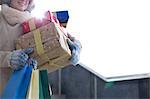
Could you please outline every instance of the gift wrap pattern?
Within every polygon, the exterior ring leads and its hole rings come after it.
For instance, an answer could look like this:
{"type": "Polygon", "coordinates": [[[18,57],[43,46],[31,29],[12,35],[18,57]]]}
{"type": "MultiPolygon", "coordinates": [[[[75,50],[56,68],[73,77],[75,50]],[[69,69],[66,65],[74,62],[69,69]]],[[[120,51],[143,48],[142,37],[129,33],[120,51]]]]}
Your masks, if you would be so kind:
{"type": "Polygon", "coordinates": [[[47,24],[37,29],[34,23],[34,20],[30,20],[29,23],[30,29],[34,30],[30,32],[26,34],[25,34],[18,39],[16,41],[16,48],[19,49],[23,49],[31,47],[34,48],[34,52],[30,56],[38,61],[38,68],[41,69],[48,69],[48,72],[51,72],[68,65],[70,64],[69,59],[71,56],[71,52],[68,46],[67,41],[67,37],[66,37],[61,29],[58,24],[53,23],[55,22],[50,22],[47,24]]]}

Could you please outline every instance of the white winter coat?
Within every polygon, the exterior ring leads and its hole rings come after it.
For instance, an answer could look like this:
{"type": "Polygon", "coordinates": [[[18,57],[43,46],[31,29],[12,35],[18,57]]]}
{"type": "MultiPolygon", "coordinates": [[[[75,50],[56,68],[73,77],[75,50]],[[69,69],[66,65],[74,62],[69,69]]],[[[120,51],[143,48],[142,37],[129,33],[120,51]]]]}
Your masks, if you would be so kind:
{"type": "Polygon", "coordinates": [[[30,19],[28,18],[32,18],[31,17],[30,13],[26,12],[22,12],[7,6],[8,5],[3,4],[2,7],[0,14],[0,96],[2,92],[2,91],[4,88],[8,80],[9,79],[12,72],[11,66],[9,64],[9,56],[12,51],[15,50],[15,46],[14,42],[21,34],[22,36],[22,28],[20,24],[24,21],[30,19]]]}

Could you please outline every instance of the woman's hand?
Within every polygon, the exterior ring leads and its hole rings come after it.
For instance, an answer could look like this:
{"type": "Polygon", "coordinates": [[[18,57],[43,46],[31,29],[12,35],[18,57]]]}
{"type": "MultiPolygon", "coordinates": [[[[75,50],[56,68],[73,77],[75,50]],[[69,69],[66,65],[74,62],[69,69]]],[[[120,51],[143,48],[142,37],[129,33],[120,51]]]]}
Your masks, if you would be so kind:
{"type": "Polygon", "coordinates": [[[10,61],[10,67],[14,69],[15,70],[17,70],[22,68],[26,65],[25,64],[29,63],[30,64],[36,63],[36,64],[38,63],[34,61],[36,60],[30,59],[29,58],[28,54],[32,53],[33,52],[33,48],[28,48],[24,50],[19,50],[13,51],[10,55],[10,59],[9,57],[10,61]]]}
{"type": "Polygon", "coordinates": [[[78,62],[80,58],[81,47],[81,43],[77,40],[75,38],[71,40],[69,39],[67,39],[67,42],[71,51],[71,55],[72,54],[70,58],[71,63],[74,65],[76,65],[78,62]]]}

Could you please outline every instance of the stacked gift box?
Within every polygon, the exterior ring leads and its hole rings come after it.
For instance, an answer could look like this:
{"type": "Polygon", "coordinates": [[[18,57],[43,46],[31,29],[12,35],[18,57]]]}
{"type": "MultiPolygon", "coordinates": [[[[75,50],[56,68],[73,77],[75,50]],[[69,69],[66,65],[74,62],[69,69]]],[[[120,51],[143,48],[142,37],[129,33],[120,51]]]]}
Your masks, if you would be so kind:
{"type": "Polygon", "coordinates": [[[58,12],[53,12],[53,15],[59,20],[60,24],[64,27],[66,27],[69,17],[68,11],[56,11],[58,12]]]}
{"type": "MultiPolygon", "coordinates": [[[[31,20],[35,22],[34,23],[36,27],[37,28],[38,28],[49,23],[49,21],[52,21],[60,25],[61,26],[66,27],[67,23],[69,18],[68,11],[62,11],[52,12],[52,13],[49,11],[48,11],[43,14],[46,16],[41,19],[34,18],[31,20]]],[[[22,23],[23,31],[25,33],[27,33],[33,30],[34,29],[31,29],[29,25],[30,25],[31,21],[27,21],[22,23]]]]}
{"type": "Polygon", "coordinates": [[[67,38],[57,18],[49,11],[45,13],[45,17],[43,19],[39,19],[33,18],[27,21],[22,24],[23,28],[23,30],[25,34],[18,39],[16,41],[16,45],[17,49],[23,49],[31,47],[34,48],[34,52],[30,56],[38,61],[38,68],[41,69],[48,69],[48,72],[51,72],[68,65],[70,64],[69,59],[71,55],[71,53],[67,43],[67,38]]]}

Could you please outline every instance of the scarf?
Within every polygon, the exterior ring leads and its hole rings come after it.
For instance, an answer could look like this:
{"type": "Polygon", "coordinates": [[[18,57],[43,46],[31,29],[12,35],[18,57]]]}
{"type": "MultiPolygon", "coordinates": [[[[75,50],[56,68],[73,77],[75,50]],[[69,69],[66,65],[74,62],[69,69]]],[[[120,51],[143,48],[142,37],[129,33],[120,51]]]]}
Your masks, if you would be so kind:
{"type": "Polygon", "coordinates": [[[1,11],[3,16],[4,16],[4,17],[8,24],[13,25],[20,24],[25,21],[31,18],[31,14],[27,11],[20,11],[16,9],[12,8],[5,4],[3,4],[2,7],[1,11]]]}

